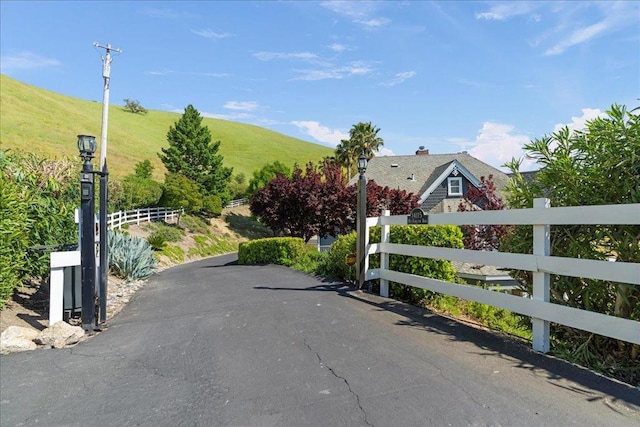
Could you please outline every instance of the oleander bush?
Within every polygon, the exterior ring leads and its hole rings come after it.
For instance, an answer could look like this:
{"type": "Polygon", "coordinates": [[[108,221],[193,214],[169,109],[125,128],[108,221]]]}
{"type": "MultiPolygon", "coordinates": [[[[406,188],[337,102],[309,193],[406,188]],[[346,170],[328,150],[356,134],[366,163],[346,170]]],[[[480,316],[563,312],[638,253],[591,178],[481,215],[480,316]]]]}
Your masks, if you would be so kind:
{"type": "Polygon", "coordinates": [[[14,290],[27,278],[42,278],[47,276],[49,271],[49,252],[77,242],[77,227],[74,221],[74,210],[79,204],[79,189],[77,173],[80,169],[78,161],[70,159],[46,159],[35,154],[16,153],[0,150],[0,252],[2,256],[0,266],[0,308],[12,295],[14,290]]]}
{"type": "Polygon", "coordinates": [[[24,275],[24,267],[26,263],[26,251],[28,243],[27,234],[30,223],[27,213],[27,202],[19,197],[19,190],[16,185],[0,173],[0,257],[1,261],[0,266],[0,309],[2,309],[13,293],[14,289],[20,286],[24,275]]]}

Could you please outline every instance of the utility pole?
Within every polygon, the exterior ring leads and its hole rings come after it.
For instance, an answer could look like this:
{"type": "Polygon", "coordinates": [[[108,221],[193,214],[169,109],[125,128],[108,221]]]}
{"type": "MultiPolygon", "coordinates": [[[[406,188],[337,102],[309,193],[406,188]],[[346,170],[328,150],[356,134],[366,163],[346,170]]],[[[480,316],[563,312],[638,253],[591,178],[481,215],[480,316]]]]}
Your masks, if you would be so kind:
{"type": "Polygon", "coordinates": [[[121,49],[113,49],[109,43],[105,46],[100,45],[96,42],[93,47],[105,49],[106,53],[102,58],[103,64],[103,75],[104,83],[102,121],[101,139],[100,148],[100,183],[99,226],[100,244],[99,251],[100,257],[99,286],[99,299],[100,303],[99,316],[99,323],[105,323],[106,319],[108,252],[107,219],[107,197],[108,171],[106,158],[107,154],[107,140],[109,101],[110,69],[112,60],[111,56],[111,52],[122,53],[121,49]]]}

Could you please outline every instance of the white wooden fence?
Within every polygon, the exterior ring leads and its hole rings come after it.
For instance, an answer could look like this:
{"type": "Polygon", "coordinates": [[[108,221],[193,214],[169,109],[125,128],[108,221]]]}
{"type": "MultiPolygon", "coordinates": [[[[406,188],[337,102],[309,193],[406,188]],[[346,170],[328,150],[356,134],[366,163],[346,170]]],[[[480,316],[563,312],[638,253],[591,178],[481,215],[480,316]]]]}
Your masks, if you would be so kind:
{"type": "Polygon", "coordinates": [[[389,243],[389,225],[406,225],[408,216],[388,216],[388,210],[381,217],[367,218],[365,236],[365,280],[380,279],[381,296],[389,296],[389,281],[447,294],[502,308],[532,317],[533,328],[533,348],[538,351],[549,352],[549,324],[552,322],[640,345],[640,322],[555,304],[549,302],[551,274],[603,280],[640,286],[640,264],[557,257],[551,256],[550,245],[550,226],[581,224],[629,224],[640,225],[640,204],[610,205],[550,208],[549,199],[536,199],[532,209],[446,213],[428,215],[428,224],[471,225],[475,224],[498,225],[533,225],[533,254],[520,254],[434,247],[427,247],[389,243]],[[528,298],[487,290],[474,286],[461,285],[415,275],[389,270],[389,254],[395,254],[483,264],[533,272],[533,295],[528,298]],[[380,243],[369,243],[369,229],[373,226],[382,226],[380,243]],[[381,268],[369,270],[369,255],[381,253],[381,268]]]}
{"type": "Polygon", "coordinates": [[[132,224],[134,223],[138,225],[142,222],[147,222],[155,220],[162,220],[167,221],[177,219],[182,212],[181,210],[173,210],[162,207],[156,207],[154,208],[144,208],[132,210],[115,212],[107,215],[107,228],[111,230],[116,229],[120,229],[123,224],[132,224]]]}
{"type": "Polygon", "coordinates": [[[246,198],[242,198],[244,199],[237,199],[233,200],[223,208],[226,208],[224,209],[231,208],[242,206],[248,204],[249,200],[246,198]]]}

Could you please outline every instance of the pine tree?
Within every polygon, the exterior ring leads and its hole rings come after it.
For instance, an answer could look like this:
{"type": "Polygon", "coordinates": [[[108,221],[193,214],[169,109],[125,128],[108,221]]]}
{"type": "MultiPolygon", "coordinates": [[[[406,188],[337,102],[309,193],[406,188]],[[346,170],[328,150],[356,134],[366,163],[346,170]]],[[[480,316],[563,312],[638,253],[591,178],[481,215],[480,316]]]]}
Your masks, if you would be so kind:
{"type": "Polygon", "coordinates": [[[219,195],[225,204],[229,200],[228,185],[232,172],[232,168],[223,167],[223,157],[217,154],[221,141],[211,142],[211,135],[208,127],[202,125],[202,118],[199,112],[192,105],[188,105],[183,115],[167,132],[168,148],[162,148],[162,154],[158,155],[169,172],[182,175],[197,183],[203,195],[219,195]]]}

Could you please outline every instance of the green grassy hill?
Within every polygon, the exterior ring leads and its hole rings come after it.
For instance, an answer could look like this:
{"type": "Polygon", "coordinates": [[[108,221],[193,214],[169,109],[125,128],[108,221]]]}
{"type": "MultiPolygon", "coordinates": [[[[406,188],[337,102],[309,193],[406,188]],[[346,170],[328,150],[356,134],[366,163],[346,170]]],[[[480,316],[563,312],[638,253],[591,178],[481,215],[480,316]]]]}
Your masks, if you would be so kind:
{"type": "MultiPolygon", "coordinates": [[[[22,83],[5,75],[0,75],[0,148],[39,153],[48,157],[77,156],[76,135],[81,134],[95,135],[100,142],[102,112],[102,103],[82,100],[59,94],[22,83]]],[[[224,155],[224,165],[233,167],[235,174],[244,173],[249,179],[253,171],[276,160],[292,166],[296,162],[300,164],[319,160],[333,152],[331,148],[294,138],[256,126],[211,118],[204,118],[203,122],[211,132],[213,141],[221,140],[219,154],[224,155]]],[[[151,110],[146,114],[135,114],[124,111],[121,105],[111,105],[109,111],[108,150],[107,157],[110,173],[118,179],[133,172],[135,164],[148,158],[155,167],[154,178],[162,181],[165,170],[157,155],[161,148],[167,146],[166,135],[169,128],[180,118],[181,114],[151,110]]]]}

